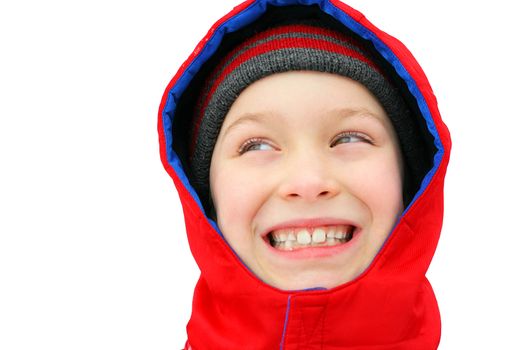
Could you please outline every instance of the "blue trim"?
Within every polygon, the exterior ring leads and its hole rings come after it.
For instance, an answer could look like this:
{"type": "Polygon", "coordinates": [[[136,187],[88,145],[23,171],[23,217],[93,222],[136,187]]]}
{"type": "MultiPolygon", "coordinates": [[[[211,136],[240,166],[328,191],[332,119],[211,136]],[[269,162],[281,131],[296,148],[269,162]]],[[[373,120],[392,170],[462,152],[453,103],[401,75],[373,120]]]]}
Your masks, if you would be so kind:
{"type": "MultiPolygon", "coordinates": [[[[373,44],[375,48],[394,68],[396,72],[405,82],[410,92],[416,100],[420,111],[426,123],[428,129],[434,139],[434,144],[437,150],[434,156],[434,161],[432,169],[426,175],[423,180],[419,189],[414,196],[410,204],[406,206],[402,214],[376,254],[374,260],[381,251],[396,227],[401,217],[403,217],[427,187],[436,172],[438,167],[442,160],[444,153],[444,149],[427,104],[422,94],[415,81],[389,47],[383,42],[373,33],[344,12],[341,11],[328,1],[320,5],[321,9],[325,12],[338,20],[355,33],[364,39],[369,40],[373,44]]],[[[370,267],[370,265],[362,272],[366,273],[370,267]]]]}
{"type": "MultiPolygon", "coordinates": [[[[437,149],[434,159],[434,163],[432,168],[423,179],[421,186],[411,203],[404,209],[403,216],[426,188],[433,177],[444,155],[444,149],[431,115],[429,108],[414,80],[409,74],[400,61],[386,45],[374,34],[343,11],[338,8],[329,1],[325,0],[260,0],[253,3],[242,11],[221,24],[207,42],[200,53],[188,66],[169,92],[162,115],[163,125],[165,133],[167,157],[168,161],[203,213],[204,209],[201,202],[183,170],[181,162],[171,147],[173,143],[172,134],[172,120],[178,100],[191,81],[193,77],[207,60],[216,52],[225,34],[236,31],[249,24],[265,13],[268,4],[276,6],[299,5],[318,5],[322,11],[336,19],[365,40],[369,40],[383,57],[393,66],[397,73],[406,83],[410,92],[415,98],[419,108],[426,122],[427,128],[434,138],[434,144],[437,149]]],[[[225,238],[214,221],[209,219],[209,221],[220,236],[225,238]]]]}
{"type": "Polygon", "coordinates": [[[421,194],[428,185],[442,160],[444,150],[428,107],[421,92],[412,78],[396,56],[392,52],[377,36],[330,2],[325,0],[263,0],[255,2],[244,10],[220,25],[199,54],[181,75],[169,93],[163,113],[163,124],[165,132],[168,161],[203,212],[203,206],[182,168],[180,160],[171,147],[173,143],[171,118],[174,113],[178,100],[194,76],[205,62],[213,55],[219,46],[225,34],[235,31],[253,22],[266,11],[267,4],[282,6],[298,4],[305,5],[318,5],[325,12],[339,21],[364,39],[370,40],[378,51],[395,69],[398,74],[407,84],[409,90],[416,99],[420,110],[426,122],[428,130],[432,134],[437,151],[434,157],[434,166],[427,174],[423,180],[420,188],[409,205],[405,209],[404,213],[409,210],[412,204],[421,194]]]}
{"type": "MultiPolygon", "coordinates": [[[[399,76],[404,80],[407,85],[409,90],[416,100],[419,108],[426,122],[427,128],[434,138],[434,144],[437,149],[434,159],[434,164],[432,168],[423,179],[421,186],[409,205],[404,209],[403,216],[411,206],[422,193],[427,186],[434,175],[442,159],[444,153],[444,149],[427,104],[422,94],[414,80],[410,75],[397,57],[386,44],[383,43],[377,36],[344,12],[340,10],[331,3],[327,1],[326,2],[321,0],[319,5],[323,11],[338,20],[351,30],[364,39],[369,40],[380,54],[393,66],[399,76]]],[[[312,1],[312,3],[317,3],[317,1],[312,1]]]]}
{"type": "Polygon", "coordinates": [[[284,341],[286,333],[289,315],[291,303],[291,299],[292,295],[289,295],[288,298],[286,311],[285,316],[285,320],[280,344],[280,348],[278,349],[282,350],[284,346],[284,341]]]}
{"type": "MultiPolygon", "coordinates": [[[[175,83],[171,90],[169,91],[166,103],[162,113],[163,125],[165,133],[167,157],[169,165],[174,169],[181,181],[188,190],[202,212],[204,213],[204,208],[195,190],[191,185],[188,178],[183,170],[181,162],[177,154],[172,149],[173,140],[172,135],[172,119],[174,115],[178,101],[190,83],[194,76],[202,66],[216,51],[220,45],[225,34],[235,31],[251,23],[264,13],[267,5],[263,2],[257,1],[242,12],[233,17],[219,26],[198,55],[188,66],[175,83]]],[[[216,225],[214,225],[219,233],[222,236],[216,225]]]]}
{"type": "Polygon", "coordinates": [[[297,291],[312,291],[327,290],[327,288],[323,287],[311,287],[313,288],[308,288],[300,290],[297,291]]]}

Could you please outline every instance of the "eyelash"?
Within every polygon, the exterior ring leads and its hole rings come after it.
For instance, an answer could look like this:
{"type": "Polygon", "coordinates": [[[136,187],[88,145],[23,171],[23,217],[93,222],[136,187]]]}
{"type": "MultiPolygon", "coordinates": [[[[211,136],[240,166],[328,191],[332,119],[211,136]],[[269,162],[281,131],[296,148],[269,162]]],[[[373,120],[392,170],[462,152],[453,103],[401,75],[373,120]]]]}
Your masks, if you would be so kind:
{"type": "MultiPolygon", "coordinates": [[[[353,131],[351,132],[344,132],[338,135],[337,134],[336,140],[346,137],[356,137],[365,142],[373,145],[374,144],[372,140],[366,135],[362,133],[353,131]]],[[[333,147],[334,143],[333,143],[329,146],[332,147],[333,147]]]]}
{"type": "Polygon", "coordinates": [[[240,146],[238,150],[238,153],[242,155],[243,154],[247,152],[248,152],[248,148],[253,145],[259,144],[265,142],[265,140],[261,138],[252,138],[250,139],[249,139],[240,146]]]}
{"type": "MultiPolygon", "coordinates": [[[[239,147],[238,152],[241,155],[249,151],[250,146],[259,144],[268,142],[262,138],[250,138],[239,147]]],[[[360,139],[364,142],[371,144],[374,144],[370,138],[366,135],[359,132],[344,132],[336,136],[336,141],[342,138],[347,137],[356,137],[360,139]]],[[[335,141],[331,143],[330,148],[334,147],[335,141]]]]}

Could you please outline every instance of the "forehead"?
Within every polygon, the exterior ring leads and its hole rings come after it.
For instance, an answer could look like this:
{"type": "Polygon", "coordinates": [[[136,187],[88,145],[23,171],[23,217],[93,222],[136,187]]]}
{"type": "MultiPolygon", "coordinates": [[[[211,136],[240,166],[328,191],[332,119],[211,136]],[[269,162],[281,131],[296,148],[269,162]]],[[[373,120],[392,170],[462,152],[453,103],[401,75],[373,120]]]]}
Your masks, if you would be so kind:
{"type": "MultiPolygon", "coordinates": [[[[226,135],[244,127],[270,125],[285,126],[292,124],[290,119],[278,111],[272,110],[263,110],[255,113],[251,112],[240,114],[233,116],[229,119],[229,123],[223,126],[223,134],[226,135]]],[[[335,108],[331,109],[327,109],[322,115],[318,115],[318,122],[315,124],[321,124],[338,125],[347,121],[369,123],[375,124],[385,128],[389,127],[387,121],[383,118],[365,109],[335,108]]]]}
{"type": "Polygon", "coordinates": [[[279,123],[283,126],[293,126],[297,127],[307,125],[332,124],[351,120],[369,120],[381,123],[388,128],[390,123],[385,111],[375,97],[361,84],[349,78],[327,73],[304,71],[292,71],[272,75],[255,82],[243,91],[235,101],[227,114],[222,127],[224,134],[241,127],[249,125],[262,125],[279,123]]]}

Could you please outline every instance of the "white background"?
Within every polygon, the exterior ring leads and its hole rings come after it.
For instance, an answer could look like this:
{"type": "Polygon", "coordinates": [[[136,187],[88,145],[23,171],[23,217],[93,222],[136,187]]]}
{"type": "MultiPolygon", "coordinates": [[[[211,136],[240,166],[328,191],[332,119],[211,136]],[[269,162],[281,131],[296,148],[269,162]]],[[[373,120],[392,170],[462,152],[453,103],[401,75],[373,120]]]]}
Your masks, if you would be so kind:
{"type": "MultiPolygon", "coordinates": [[[[157,132],[157,111],[165,86],[211,25],[234,6],[238,1],[49,1],[4,1],[0,7],[0,349],[180,349],[185,341],[185,326],[190,314],[192,291],[198,272],[187,245],[178,196],[159,159],[157,132]]],[[[523,12],[518,2],[385,1],[346,0],[375,24],[404,42],[420,62],[435,90],[443,117],[453,136],[453,151],[446,183],[446,209],[441,241],[428,274],[440,304],[443,328],[440,349],[525,349],[524,329],[525,301],[523,244],[525,199],[523,157],[525,83],[523,37],[523,12]]]]}

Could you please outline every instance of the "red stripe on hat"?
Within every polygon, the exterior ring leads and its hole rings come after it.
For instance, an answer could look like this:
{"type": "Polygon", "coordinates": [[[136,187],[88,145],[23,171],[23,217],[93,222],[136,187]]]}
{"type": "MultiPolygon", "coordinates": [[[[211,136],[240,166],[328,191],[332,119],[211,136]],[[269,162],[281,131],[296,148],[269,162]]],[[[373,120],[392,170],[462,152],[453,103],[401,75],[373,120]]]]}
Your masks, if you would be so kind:
{"type": "MultiPolygon", "coordinates": [[[[209,79],[213,79],[219,70],[224,69],[225,64],[247,47],[276,35],[296,33],[303,34],[313,34],[325,36],[342,41],[357,47],[362,50],[364,50],[359,43],[349,37],[337,32],[323,28],[304,25],[292,24],[294,25],[286,25],[269,29],[263,32],[257,34],[244,42],[236,48],[225,57],[221,61],[210,75],[207,82],[205,82],[205,86],[211,83],[209,79]]],[[[200,110],[198,112],[199,117],[207,104],[207,103],[202,103],[200,110]]],[[[308,40],[319,40],[309,38],[308,40]]],[[[273,40],[281,40],[276,38],[273,40]]]]}
{"type": "MultiPolygon", "coordinates": [[[[224,68],[223,72],[216,80],[208,92],[205,100],[198,112],[198,118],[190,147],[190,154],[194,153],[198,133],[205,110],[218,87],[224,80],[224,79],[243,63],[257,56],[276,50],[292,48],[302,48],[315,49],[348,56],[359,60],[369,65],[378,71],[380,71],[373,62],[360,53],[347,47],[322,39],[303,38],[299,37],[291,38],[276,38],[260,44],[244,52],[234,59],[225,69],[220,63],[214,73],[220,69],[224,68]]],[[[229,54],[222,62],[227,62],[236,54],[247,46],[270,36],[281,34],[290,34],[290,29],[295,29],[294,33],[300,31],[303,33],[328,35],[328,36],[354,44],[353,41],[349,41],[348,38],[338,33],[319,28],[299,25],[291,25],[276,28],[266,31],[255,36],[229,54]]],[[[214,77],[213,73],[210,77],[214,77]]]]}

